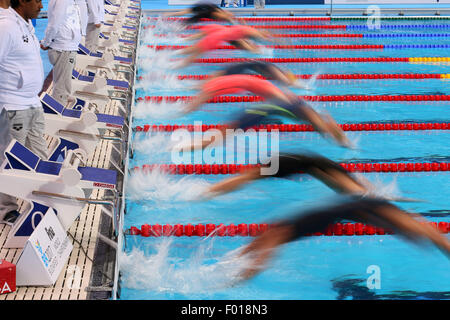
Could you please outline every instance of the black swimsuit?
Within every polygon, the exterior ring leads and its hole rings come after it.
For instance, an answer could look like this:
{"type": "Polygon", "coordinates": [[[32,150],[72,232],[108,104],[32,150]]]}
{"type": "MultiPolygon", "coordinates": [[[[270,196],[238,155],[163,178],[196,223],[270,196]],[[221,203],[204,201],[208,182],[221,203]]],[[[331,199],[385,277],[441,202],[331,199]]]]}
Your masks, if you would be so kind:
{"type": "Polygon", "coordinates": [[[242,116],[239,117],[234,123],[235,128],[247,129],[256,125],[260,124],[264,121],[265,123],[270,118],[276,116],[280,116],[292,119],[296,121],[308,120],[305,110],[310,107],[303,101],[299,99],[297,102],[291,104],[265,105],[259,105],[255,107],[247,109],[242,116]]]}
{"type": "Polygon", "coordinates": [[[324,232],[328,225],[344,220],[348,220],[357,222],[374,224],[374,220],[381,222],[386,220],[379,213],[379,208],[396,208],[394,206],[385,200],[369,198],[354,197],[355,199],[346,203],[324,208],[309,211],[291,219],[280,222],[277,225],[281,226],[286,225],[294,228],[294,231],[290,241],[303,237],[308,234],[316,232],[324,232]]]}
{"type": "Polygon", "coordinates": [[[274,65],[258,61],[249,61],[251,62],[246,62],[233,65],[229,67],[224,70],[225,75],[242,74],[251,74],[251,72],[257,73],[266,78],[273,78],[273,68],[279,68],[274,65]]]}
{"type": "Polygon", "coordinates": [[[335,170],[344,174],[348,176],[348,172],[341,166],[337,163],[327,158],[317,155],[312,156],[293,154],[281,154],[278,156],[279,162],[279,168],[277,173],[272,176],[277,177],[284,177],[301,172],[307,173],[312,176],[315,176],[315,171],[312,169],[319,169],[325,172],[330,169],[335,170]]]}

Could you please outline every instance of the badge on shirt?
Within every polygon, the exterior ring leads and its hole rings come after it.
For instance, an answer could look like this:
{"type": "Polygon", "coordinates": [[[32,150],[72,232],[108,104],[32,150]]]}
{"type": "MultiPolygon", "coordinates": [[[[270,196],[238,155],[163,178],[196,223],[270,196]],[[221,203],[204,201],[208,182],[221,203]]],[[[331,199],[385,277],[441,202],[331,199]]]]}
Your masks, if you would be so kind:
{"type": "Polygon", "coordinates": [[[28,43],[29,41],[28,37],[29,36],[26,35],[22,36],[23,40],[23,42],[28,43]]]}

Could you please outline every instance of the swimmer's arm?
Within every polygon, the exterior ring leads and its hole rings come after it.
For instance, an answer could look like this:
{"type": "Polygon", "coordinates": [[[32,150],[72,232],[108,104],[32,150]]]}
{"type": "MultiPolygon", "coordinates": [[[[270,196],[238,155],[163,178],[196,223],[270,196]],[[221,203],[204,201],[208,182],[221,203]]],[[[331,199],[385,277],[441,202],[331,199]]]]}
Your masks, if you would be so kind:
{"type": "Polygon", "coordinates": [[[175,12],[168,12],[163,14],[163,17],[177,16],[181,16],[186,15],[191,13],[191,9],[186,9],[181,11],[175,12]]]}
{"type": "Polygon", "coordinates": [[[262,178],[267,177],[260,174],[260,168],[252,168],[242,174],[235,177],[229,178],[222,181],[210,187],[205,195],[210,197],[231,192],[237,189],[242,185],[251,181],[262,178]]]}
{"type": "Polygon", "coordinates": [[[205,36],[206,34],[203,32],[199,32],[195,34],[190,36],[186,37],[183,38],[184,41],[190,41],[199,39],[205,36]]]}

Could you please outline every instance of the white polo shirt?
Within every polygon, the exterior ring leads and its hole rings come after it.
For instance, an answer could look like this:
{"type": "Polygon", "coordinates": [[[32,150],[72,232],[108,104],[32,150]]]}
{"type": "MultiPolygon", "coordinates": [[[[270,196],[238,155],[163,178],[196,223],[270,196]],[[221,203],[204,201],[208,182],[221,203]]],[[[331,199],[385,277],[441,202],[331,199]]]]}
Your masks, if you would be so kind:
{"type": "Polygon", "coordinates": [[[38,94],[42,89],[44,78],[44,73],[40,50],[39,42],[35,34],[31,20],[25,21],[14,9],[10,8],[0,12],[0,113],[3,108],[10,110],[22,110],[27,109],[32,106],[40,105],[40,101],[38,94]]]}
{"type": "Polygon", "coordinates": [[[82,36],[86,36],[86,32],[88,16],[87,0],[76,0],[76,2],[79,8],[80,16],[81,32],[82,36]]]}
{"type": "Polygon", "coordinates": [[[88,6],[88,23],[97,24],[99,24],[104,21],[105,9],[104,4],[104,0],[87,0],[88,6]]]}
{"type": "Polygon", "coordinates": [[[48,7],[48,24],[45,32],[45,36],[41,43],[46,47],[50,47],[55,50],[64,51],[77,51],[81,40],[82,33],[81,16],[78,4],[73,0],[50,0],[48,7]]]}

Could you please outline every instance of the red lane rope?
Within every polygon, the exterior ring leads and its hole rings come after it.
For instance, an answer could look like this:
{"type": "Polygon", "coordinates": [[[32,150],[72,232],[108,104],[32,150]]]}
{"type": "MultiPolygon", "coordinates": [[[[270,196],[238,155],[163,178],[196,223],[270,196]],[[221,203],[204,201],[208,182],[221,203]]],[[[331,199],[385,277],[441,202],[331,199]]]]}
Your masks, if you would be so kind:
{"type": "MultiPolygon", "coordinates": [[[[293,25],[251,25],[252,28],[261,29],[341,29],[345,30],[347,29],[347,25],[305,25],[295,24],[293,25]]],[[[188,30],[195,30],[200,29],[203,27],[201,26],[189,26],[185,28],[188,30]]],[[[153,29],[156,27],[153,25],[149,25],[147,26],[143,26],[143,29],[153,29]]]]}
{"type": "MultiPolygon", "coordinates": [[[[319,95],[298,96],[298,97],[308,101],[450,101],[450,95],[319,95]]],[[[265,100],[259,96],[219,96],[211,99],[206,103],[225,103],[248,102],[259,102],[265,100]]],[[[136,99],[139,101],[156,102],[162,102],[191,101],[195,96],[145,96],[145,98],[140,97],[136,99]]]]}
{"type": "MultiPolygon", "coordinates": [[[[382,50],[386,47],[383,45],[265,45],[260,47],[279,49],[301,49],[324,50],[359,50],[363,49],[367,50],[372,49],[378,49],[382,50]]],[[[186,48],[191,46],[183,45],[147,45],[148,48],[154,48],[157,50],[177,50],[186,48]]],[[[221,50],[242,50],[234,46],[228,45],[219,46],[214,49],[221,50]]]]}
{"type": "MultiPolygon", "coordinates": [[[[271,36],[275,37],[288,38],[363,38],[365,34],[312,34],[306,33],[300,34],[272,34],[271,36]]],[[[179,37],[187,37],[192,36],[192,34],[180,34],[179,37]]],[[[165,34],[154,34],[154,36],[163,37],[168,36],[165,34]]]]}
{"type": "MultiPolygon", "coordinates": [[[[430,130],[450,130],[450,123],[446,122],[439,123],[437,122],[410,123],[402,122],[391,122],[389,123],[364,123],[338,124],[345,131],[380,131],[403,130],[411,131],[430,130]]],[[[184,129],[191,132],[198,131],[204,132],[211,129],[224,129],[229,127],[225,124],[208,125],[204,124],[200,126],[192,125],[156,125],[144,124],[146,125],[134,127],[134,131],[141,132],[172,132],[179,129],[184,129]]],[[[257,131],[264,130],[270,131],[275,130],[282,132],[308,132],[315,131],[312,125],[306,124],[264,124],[251,127],[251,128],[257,131]]]]}
{"type": "MultiPolygon", "coordinates": [[[[439,73],[431,74],[415,73],[417,74],[319,74],[316,79],[344,80],[375,79],[431,79],[429,78],[437,79],[441,79],[443,75],[439,73]]],[[[200,75],[178,75],[178,80],[202,80],[207,79],[209,75],[204,74],[200,75]]],[[[300,74],[294,76],[300,79],[309,79],[313,76],[310,74],[300,74]]],[[[268,79],[264,77],[259,75],[258,75],[251,75],[263,79],[268,79]]],[[[141,80],[144,78],[140,75],[139,80],[141,80]]]]}
{"type": "MultiPolygon", "coordinates": [[[[145,164],[140,167],[136,166],[131,170],[149,174],[152,170],[157,170],[171,174],[236,174],[254,168],[261,167],[261,164],[238,164],[240,165],[232,164],[177,164],[153,164],[149,165],[145,164]]],[[[422,163],[418,162],[412,163],[339,163],[343,168],[350,172],[362,172],[366,173],[377,172],[389,173],[398,172],[443,172],[450,171],[450,163],[444,162],[426,162],[422,163]]],[[[300,170],[298,173],[301,174],[300,170]]]]}
{"type": "MultiPolygon", "coordinates": [[[[151,225],[147,224],[142,225],[140,229],[134,226],[124,232],[129,235],[140,235],[144,237],[189,236],[187,237],[196,236],[202,237],[207,236],[228,236],[232,237],[237,236],[247,236],[254,237],[259,235],[271,228],[271,225],[264,223],[258,224],[254,223],[248,224],[243,223],[235,225],[235,224],[224,225],[223,223],[217,225],[211,224],[198,224],[194,225],[190,224],[183,225],[179,224],[172,225],[168,224],[162,226],[158,224],[151,225]]],[[[307,236],[347,236],[378,235],[395,234],[392,230],[382,228],[371,225],[359,223],[337,223],[328,225],[326,229],[321,232],[307,234],[307,236]]],[[[426,223],[436,228],[442,233],[450,233],[450,223],[442,221],[440,222],[420,222],[426,223]]]]}
{"type": "MultiPolygon", "coordinates": [[[[323,58],[257,58],[251,59],[252,60],[262,61],[276,63],[313,63],[346,62],[364,63],[386,62],[410,62],[410,57],[356,57],[352,58],[342,57],[335,57],[329,58],[325,57],[323,58]]],[[[222,63],[241,62],[250,60],[250,58],[203,58],[201,59],[196,59],[195,62],[198,63],[222,63]]]]}
{"type": "MultiPolygon", "coordinates": [[[[250,21],[331,21],[331,17],[236,17],[235,19],[237,20],[250,21]]],[[[189,18],[183,17],[168,17],[164,19],[167,20],[186,20],[189,18]]],[[[202,21],[212,21],[216,22],[218,21],[211,19],[203,18],[199,20],[202,21]]],[[[160,18],[152,17],[147,17],[147,20],[156,20],[160,18]]]]}

